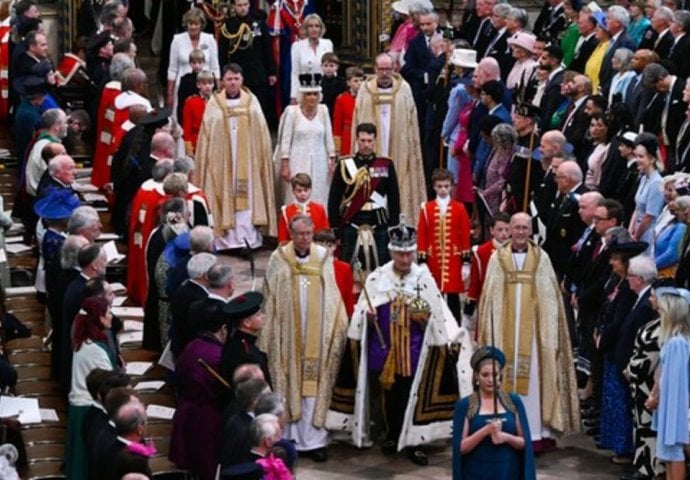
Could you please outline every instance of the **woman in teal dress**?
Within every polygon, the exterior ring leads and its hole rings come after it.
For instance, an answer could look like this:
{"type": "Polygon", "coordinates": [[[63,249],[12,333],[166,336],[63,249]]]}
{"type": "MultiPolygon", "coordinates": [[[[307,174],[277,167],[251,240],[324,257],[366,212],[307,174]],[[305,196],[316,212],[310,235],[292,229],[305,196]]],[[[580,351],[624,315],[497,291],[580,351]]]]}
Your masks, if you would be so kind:
{"type": "Polygon", "coordinates": [[[111,328],[112,316],[108,300],[97,297],[84,299],[80,310],[74,321],[72,340],[74,353],[72,369],[71,389],[69,395],[68,433],[66,452],[66,469],[67,477],[71,480],[82,480],[87,478],[87,458],[82,436],[82,429],[84,417],[89,410],[94,401],[86,386],[86,377],[93,370],[97,368],[108,370],[113,370],[117,364],[116,354],[107,347],[106,330],[111,328]]]}
{"type": "Polygon", "coordinates": [[[536,480],[536,475],[533,452],[529,427],[523,405],[518,395],[506,393],[494,388],[500,386],[501,371],[505,364],[505,356],[501,351],[493,347],[482,347],[472,356],[471,363],[474,373],[474,384],[476,392],[458,401],[455,409],[453,431],[453,480],[536,480]]]}
{"type": "Polygon", "coordinates": [[[661,346],[660,357],[660,375],[647,401],[646,406],[655,410],[652,419],[652,428],[657,431],[656,453],[658,460],[666,463],[667,480],[684,480],[686,476],[686,467],[684,449],[690,442],[690,434],[688,426],[688,413],[690,405],[690,292],[684,289],[668,287],[657,289],[655,293],[660,319],[659,341],[661,346]]]}

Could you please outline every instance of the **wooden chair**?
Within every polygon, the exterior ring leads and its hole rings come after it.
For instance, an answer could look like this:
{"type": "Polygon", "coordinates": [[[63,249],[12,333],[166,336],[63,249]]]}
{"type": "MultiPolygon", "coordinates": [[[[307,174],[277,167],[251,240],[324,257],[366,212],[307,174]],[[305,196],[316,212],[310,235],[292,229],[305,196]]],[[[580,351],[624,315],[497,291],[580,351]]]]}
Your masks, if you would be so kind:
{"type": "Polygon", "coordinates": [[[29,480],[44,480],[65,479],[66,477],[62,470],[62,464],[59,462],[40,462],[31,464],[27,474],[25,477],[29,480]]]}
{"type": "Polygon", "coordinates": [[[49,366],[51,361],[51,356],[49,352],[24,351],[26,352],[18,351],[20,352],[14,352],[10,354],[9,359],[14,366],[33,366],[31,365],[49,366]]]}
{"type": "Polygon", "coordinates": [[[51,380],[51,372],[49,366],[33,365],[35,366],[15,366],[15,370],[17,371],[19,382],[17,383],[33,380],[51,380]]]}
{"type": "Polygon", "coordinates": [[[22,436],[27,446],[31,445],[50,444],[65,445],[67,431],[65,427],[57,426],[43,426],[40,428],[22,429],[22,436]]]}
{"type": "Polygon", "coordinates": [[[6,350],[10,355],[14,353],[23,352],[37,352],[44,351],[44,347],[42,338],[38,336],[30,336],[32,337],[24,338],[14,339],[7,342],[5,346],[6,350]]]}
{"type": "Polygon", "coordinates": [[[35,463],[54,462],[62,463],[64,461],[65,453],[65,445],[61,444],[39,444],[26,447],[27,455],[30,465],[35,463]]]}

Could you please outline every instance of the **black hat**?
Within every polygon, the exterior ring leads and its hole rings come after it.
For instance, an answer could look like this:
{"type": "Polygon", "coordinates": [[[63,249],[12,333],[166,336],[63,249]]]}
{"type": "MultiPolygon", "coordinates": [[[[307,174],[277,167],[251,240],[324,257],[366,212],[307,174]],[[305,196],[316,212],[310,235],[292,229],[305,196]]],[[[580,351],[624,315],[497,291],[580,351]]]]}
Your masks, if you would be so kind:
{"type": "Polygon", "coordinates": [[[223,313],[223,307],[219,306],[218,302],[214,301],[208,301],[205,299],[200,301],[203,302],[201,310],[201,318],[195,320],[197,323],[197,328],[198,332],[217,332],[223,325],[227,323],[227,320],[223,313]]]}
{"type": "Polygon", "coordinates": [[[142,125],[153,128],[159,128],[168,124],[170,115],[171,115],[171,110],[167,108],[161,108],[152,110],[145,115],[139,122],[140,125],[142,125]]]}
{"type": "Polygon", "coordinates": [[[526,117],[535,119],[539,117],[541,114],[539,107],[528,103],[520,103],[515,109],[515,114],[526,117]]]}
{"type": "Polygon", "coordinates": [[[88,41],[86,45],[86,51],[91,55],[97,55],[99,50],[113,40],[109,31],[105,30],[91,37],[88,41]]]}
{"type": "Polygon", "coordinates": [[[637,137],[635,141],[635,146],[642,145],[647,151],[651,155],[656,157],[658,153],[659,143],[657,138],[655,135],[648,132],[641,132],[637,137]]]}
{"type": "Polygon", "coordinates": [[[619,254],[623,254],[630,258],[638,255],[645,251],[650,245],[646,242],[640,241],[624,242],[620,243],[613,241],[607,247],[608,251],[612,254],[616,253],[619,254]]]}
{"type": "Polygon", "coordinates": [[[319,92],[323,91],[322,90],[321,84],[322,78],[322,74],[318,73],[305,73],[298,76],[300,85],[299,86],[299,93],[319,92]]]}
{"type": "Polygon", "coordinates": [[[28,76],[18,80],[15,84],[15,88],[19,94],[28,97],[40,96],[48,94],[48,85],[45,78],[35,75],[28,75],[28,76]]]}
{"type": "Polygon", "coordinates": [[[253,291],[249,291],[235,298],[223,306],[222,310],[226,319],[235,322],[240,321],[253,315],[260,310],[264,300],[264,296],[259,292],[253,291]]]}
{"type": "Polygon", "coordinates": [[[485,346],[478,349],[472,356],[470,360],[470,364],[472,368],[476,371],[480,363],[487,358],[491,358],[497,361],[502,368],[505,366],[506,360],[505,354],[499,349],[495,347],[491,346],[485,346]]]}

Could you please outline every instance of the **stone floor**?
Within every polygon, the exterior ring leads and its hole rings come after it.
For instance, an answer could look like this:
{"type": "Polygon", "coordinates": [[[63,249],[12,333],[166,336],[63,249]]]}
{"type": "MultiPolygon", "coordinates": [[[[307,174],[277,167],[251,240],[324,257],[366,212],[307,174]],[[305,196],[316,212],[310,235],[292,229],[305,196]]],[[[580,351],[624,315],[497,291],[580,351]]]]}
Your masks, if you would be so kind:
{"type": "MultiPolygon", "coordinates": [[[[345,444],[338,443],[331,446],[329,451],[330,457],[328,463],[318,464],[306,459],[301,461],[297,474],[299,480],[382,479],[410,480],[415,479],[443,479],[451,477],[451,450],[448,444],[435,445],[429,449],[429,465],[425,467],[418,467],[401,455],[390,457],[383,456],[378,448],[360,450],[345,444]]],[[[592,440],[581,433],[559,441],[559,448],[555,451],[539,456],[537,460],[537,477],[541,480],[595,480],[615,479],[624,473],[623,467],[610,463],[609,457],[613,453],[596,449],[592,440]]],[[[249,290],[252,282],[249,261],[235,257],[223,257],[235,268],[236,294],[249,290]]],[[[260,290],[270,252],[265,249],[254,254],[256,269],[256,288],[260,290]]]]}

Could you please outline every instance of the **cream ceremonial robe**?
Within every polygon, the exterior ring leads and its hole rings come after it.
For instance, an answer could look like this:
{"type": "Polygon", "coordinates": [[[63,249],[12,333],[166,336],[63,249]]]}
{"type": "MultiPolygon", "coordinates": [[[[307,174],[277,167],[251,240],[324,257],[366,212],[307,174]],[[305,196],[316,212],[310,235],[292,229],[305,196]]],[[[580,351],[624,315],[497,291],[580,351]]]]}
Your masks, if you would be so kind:
{"type": "MultiPolygon", "coordinates": [[[[373,271],[367,278],[365,284],[369,297],[374,308],[391,302],[403,294],[409,302],[417,295],[416,288],[420,287],[419,295],[428,302],[431,308],[430,317],[425,329],[421,354],[418,362],[405,412],[401,434],[398,440],[398,449],[428,443],[435,440],[451,438],[453,409],[457,400],[472,393],[472,369],[469,362],[473,352],[471,337],[465,328],[459,326],[443,299],[434,279],[426,266],[413,264],[409,273],[403,279],[395,272],[391,261],[373,271]],[[457,377],[457,390],[448,393],[441,379],[446,363],[447,347],[454,344],[457,348],[458,354],[455,370],[457,377]]],[[[371,339],[366,314],[370,306],[362,293],[355,308],[347,335],[359,344],[359,354],[354,410],[354,415],[349,415],[333,410],[329,411],[327,426],[334,430],[349,431],[354,445],[358,447],[369,446],[371,442],[369,435],[369,394],[368,342],[378,342],[376,336],[371,339]]]]}
{"type": "Polygon", "coordinates": [[[342,299],[336,283],[332,258],[324,247],[313,245],[307,258],[297,258],[291,242],[274,250],[269,260],[264,285],[266,322],[259,336],[257,346],[268,355],[268,365],[275,392],[282,394],[286,399],[286,418],[290,425],[286,429],[285,435],[297,442],[297,449],[302,451],[325,447],[329,441],[324,425],[345,345],[348,322],[342,299]]]}
{"type": "Polygon", "coordinates": [[[246,238],[252,247],[259,247],[263,241],[261,235],[277,236],[277,225],[270,134],[258,100],[249,90],[243,88],[238,99],[227,99],[224,91],[213,95],[207,104],[199,134],[195,159],[194,182],[206,194],[214,221],[215,234],[222,237],[217,240],[217,248],[237,248],[243,246],[246,238]]]}
{"type": "MultiPolygon", "coordinates": [[[[411,221],[418,218],[421,204],[426,201],[426,192],[424,171],[416,108],[409,84],[398,75],[394,74],[392,87],[384,89],[379,88],[375,77],[370,77],[361,87],[356,100],[353,127],[367,121],[377,126],[377,139],[376,154],[393,159],[399,181],[401,205],[401,211],[411,221]]],[[[356,151],[356,139],[353,135],[353,147],[352,151],[356,151]]]]}
{"type": "Polygon", "coordinates": [[[479,345],[494,344],[506,354],[507,363],[503,373],[503,390],[521,394],[526,410],[533,440],[578,431],[580,422],[577,389],[572,351],[562,297],[554,271],[548,256],[536,245],[529,243],[527,253],[512,252],[512,244],[508,244],[494,251],[489,262],[479,306],[479,345]]]}

